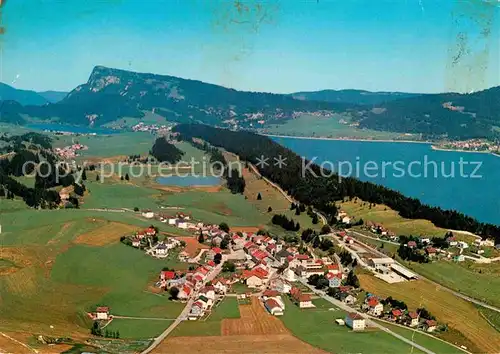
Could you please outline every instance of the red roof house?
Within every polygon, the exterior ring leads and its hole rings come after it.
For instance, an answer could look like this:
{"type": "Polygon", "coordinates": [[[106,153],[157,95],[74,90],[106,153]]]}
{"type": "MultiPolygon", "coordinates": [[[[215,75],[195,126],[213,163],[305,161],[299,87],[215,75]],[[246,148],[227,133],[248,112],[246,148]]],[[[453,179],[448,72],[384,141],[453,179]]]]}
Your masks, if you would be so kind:
{"type": "Polygon", "coordinates": [[[162,271],[160,277],[165,280],[170,280],[175,278],[175,272],[173,271],[162,271]]]}

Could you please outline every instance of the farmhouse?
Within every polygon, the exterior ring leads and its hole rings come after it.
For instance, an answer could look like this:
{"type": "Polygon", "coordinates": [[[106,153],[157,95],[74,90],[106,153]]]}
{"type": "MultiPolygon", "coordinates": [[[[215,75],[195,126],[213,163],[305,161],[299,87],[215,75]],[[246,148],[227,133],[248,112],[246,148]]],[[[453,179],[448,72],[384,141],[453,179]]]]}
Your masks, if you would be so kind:
{"type": "Polygon", "coordinates": [[[419,317],[417,313],[415,312],[409,312],[408,315],[409,319],[408,324],[410,327],[414,327],[418,326],[419,322],[419,317]]]}
{"type": "Polygon", "coordinates": [[[329,282],[329,287],[336,288],[340,286],[341,284],[342,279],[342,275],[338,273],[337,274],[331,273],[327,273],[326,277],[329,282]]]}
{"type": "Polygon", "coordinates": [[[463,241],[459,241],[457,245],[457,247],[461,249],[465,249],[469,247],[468,243],[467,243],[463,241]]]}
{"type": "Polygon", "coordinates": [[[141,242],[139,238],[134,237],[132,240],[132,246],[135,247],[140,247],[141,242]]]}
{"type": "Polygon", "coordinates": [[[214,290],[218,293],[220,294],[224,294],[227,292],[228,288],[228,282],[226,279],[222,278],[221,278],[213,281],[214,290]]]}
{"type": "Polygon", "coordinates": [[[366,301],[366,305],[368,309],[368,313],[371,315],[375,316],[379,316],[381,315],[383,311],[383,307],[382,303],[380,303],[376,297],[370,296],[372,297],[368,297],[366,301]]]}
{"type": "Polygon", "coordinates": [[[99,320],[108,320],[109,318],[109,307],[101,306],[103,307],[97,307],[96,310],[96,319],[99,320]]]}
{"type": "Polygon", "coordinates": [[[195,320],[203,315],[204,311],[202,302],[198,301],[194,302],[191,308],[188,316],[189,320],[195,320]]]}
{"type": "Polygon", "coordinates": [[[150,219],[154,218],[154,212],[153,212],[150,210],[145,210],[142,212],[142,216],[148,219],[150,219]]]}
{"type": "Polygon", "coordinates": [[[391,312],[391,318],[393,321],[397,321],[398,320],[403,316],[403,312],[401,310],[397,309],[393,309],[391,312]]]}
{"type": "Polygon", "coordinates": [[[204,288],[200,289],[199,294],[202,295],[211,300],[215,300],[215,287],[213,286],[205,286],[204,288]]]}
{"type": "Polygon", "coordinates": [[[298,308],[309,308],[316,307],[312,304],[311,297],[311,296],[307,294],[302,294],[301,290],[299,288],[293,287],[290,292],[290,294],[295,303],[300,307],[298,308]]]}
{"type": "Polygon", "coordinates": [[[339,266],[336,264],[330,264],[326,266],[328,273],[336,274],[340,274],[339,266]]]}
{"type": "Polygon", "coordinates": [[[429,246],[430,247],[426,247],[425,251],[428,256],[431,257],[435,257],[437,252],[438,251],[434,248],[429,246]]]}
{"type": "Polygon", "coordinates": [[[356,313],[350,313],[345,317],[345,321],[344,319],[346,325],[351,328],[355,331],[360,331],[365,329],[365,322],[364,318],[360,315],[356,313]]]}
{"type": "Polygon", "coordinates": [[[436,321],[432,320],[426,320],[425,325],[426,331],[428,332],[432,332],[436,329],[437,323],[436,321]]]}
{"type": "Polygon", "coordinates": [[[190,295],[192,291],[192,290],[188,285],[184,285],[180,291],[178,295],[178,298],[181,299],[187,299],[190,295]]]}
{"type": "Polygon", "coordinates": [[[451,236],[446,239],[446,243],[447,242],[449,246],[456,246],[458,243],[455,237],[451,236]]]}
{"type": "Polygon", "coordinates": [[[269,313],[275,316],[279,316],[283,315],[283,310],[280,306],[277,301],[271,298],[271,299],[266,300],[264,304],[265,308],[267,309],[269,313]]]}
{"type": "Polygon", "coordinates": [[[175,272],[173,271],[161,271],[160,275],[160,279],[163,280],[171,280],[175,278],[175,272]]]}

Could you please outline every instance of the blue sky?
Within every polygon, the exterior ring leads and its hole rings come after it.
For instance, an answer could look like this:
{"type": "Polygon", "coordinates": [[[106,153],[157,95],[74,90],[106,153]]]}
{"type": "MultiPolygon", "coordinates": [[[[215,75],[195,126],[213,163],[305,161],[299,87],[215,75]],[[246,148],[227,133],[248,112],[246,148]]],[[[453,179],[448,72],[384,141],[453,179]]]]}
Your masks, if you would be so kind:
{"type": "Polygon", "coordinates": [[[466,0],[269,0],[261,2],[245,0],[239,12],[234,1],[168,0],[9,0],[3,9],[2,20],[6,33],[0,38],[2,49],[2,81],[19,88],[39,90],[69,90],[86,81],[93,67],[98,65],[191,78],[244,90],[279,92],[350,88],[418,92],[469,91],[499,85],[499,7],[489,7],[488,16],[492,17],[490,40],[480,39],[474,47],[470,43],[486,25],[479,27],[466,19],[454,25],[452,13],[475,17],[483,7],[475,0],[476,5],[467,7],[466,0]],[[464,29],[469,41],[467,45],[478,57],[459,59],[472,61],[472,66],[452,67],[452,57],[448,50],[461,46],[456,33],[464,29]],[[483,51],[483,44],[490,51],[483,51]]]}

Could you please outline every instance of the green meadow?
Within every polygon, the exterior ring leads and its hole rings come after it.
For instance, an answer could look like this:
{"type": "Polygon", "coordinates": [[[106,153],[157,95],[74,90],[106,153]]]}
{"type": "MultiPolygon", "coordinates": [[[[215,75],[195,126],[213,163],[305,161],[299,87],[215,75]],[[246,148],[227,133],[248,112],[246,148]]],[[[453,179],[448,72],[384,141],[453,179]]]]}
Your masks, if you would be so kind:
{"type": "Polygon", "coordinates": [[[346,312],[337,309],[331,310],[325,300],[314,300],[317,308],[311,309],[300,309],[287,298],[285,300],[285,311],[284,315],[280,317],[286,327],[298,338],[312,345],[332,353],[422,353],[422,352],[399,340],[387,333],[377,330],[367,330],[360,332],[354,332],[346,326],[338,326],[335,321],[338,318],[345,319],[346,312]]]}

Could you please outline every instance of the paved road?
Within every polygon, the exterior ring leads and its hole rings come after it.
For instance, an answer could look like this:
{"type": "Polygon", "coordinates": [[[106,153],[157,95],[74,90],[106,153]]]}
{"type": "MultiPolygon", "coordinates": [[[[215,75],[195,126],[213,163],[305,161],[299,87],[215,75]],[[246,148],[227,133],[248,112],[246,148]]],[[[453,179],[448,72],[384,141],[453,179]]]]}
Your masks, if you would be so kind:
{"type": "Polygon", "coordinates": [[[113,319],[123,319],[142,320],[149,320],[168,321],[173,321],[177,319],[173,318],[163,318],[145,317],[135,317],[127,316],[113,315],[113,319]]]}
{"type": "MultiPolygon", "coordinates": [[[[162,341],[166,339],[169,334],[183,321],[186,319],[194,302],[198,295],[198,291],[194,291],[196,292],[191,296],[182,312],[168,328],[154,340],[148,348],[144,350],[141,354],[148,354],[158,346],[162,341]]],[[[224,264],[224,259],[213,271],[209,273],[204,283],[205,284],[208,282],[213,280],[220,272],[222,268],[223,262],[224,264]]]]}
{"type": "MultiPolygon", "coordinates": [[[[418,344],[417,344],[406,338],[394,332],[380,324],[374,321],[367,315],[354,309],[349,306],[338,300],[328,296],[323,293],[320,293],[320,296],[327,301],[347,312],[352,312],[360,314],[366,321],[367,325],[378,328],[383,331],[408,344],[428,354],[435,354],[435,353],[418,344]]],[[[308,284],[305,280],[301,278],[300,281],[306,286],[316,293],[319,293],[316,289],[308,284]]]]}
{"type": "MultiPolygon", "coordinates": [[[[418,275],[420,279],[423,279],[431,283],[437,287],[437,288],[442,289],[464,300],[489,309],[496,312],[500,313],[500,308],[490,305],[484,302],[468,296],[456,291],[451,289],[428,278],[421,275],[413,270],[410,270],[418,275]]],[[[370,246],[363,243],[364,246],[369,248],[375,252],[387,258],[387,256],[370,246]]],[[[355,231],[349,230],[349,232],[359,235],[366,236],[355,231]]]]}

